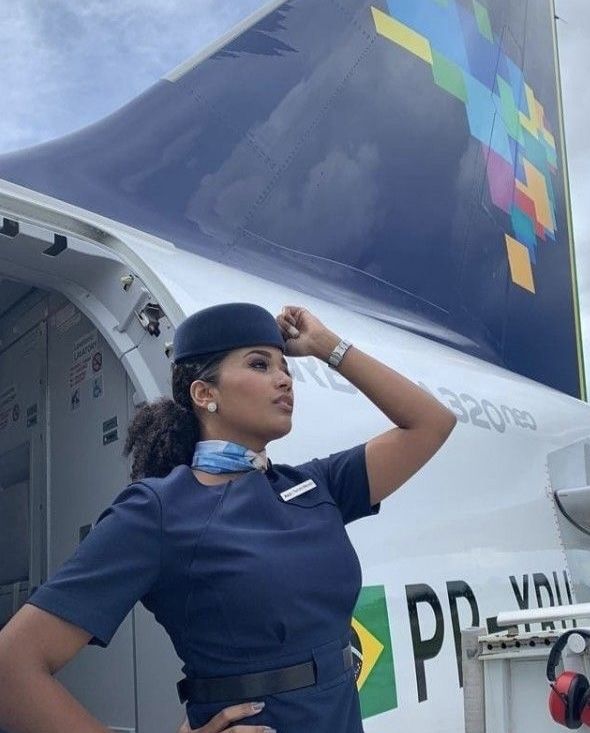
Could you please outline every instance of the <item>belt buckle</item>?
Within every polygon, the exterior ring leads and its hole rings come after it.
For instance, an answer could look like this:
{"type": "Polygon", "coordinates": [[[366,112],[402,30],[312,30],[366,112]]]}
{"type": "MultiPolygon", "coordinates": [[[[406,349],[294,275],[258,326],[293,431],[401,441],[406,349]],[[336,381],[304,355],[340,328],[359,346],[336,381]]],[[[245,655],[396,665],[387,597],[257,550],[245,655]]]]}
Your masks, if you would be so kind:
{"type": "MultiPolygon", "coordinates": [[[[350,644],[346,647],[342,648],[342,641],[339,639],[312,649],[312,653],[316,674],[316,685],[322,685],[339,676],[351,666],[347,666],[346,649],[350,649],[350,644]]],[[[352,654],[350,650],[350,658],[352,662],[352,654]]]]}
{"type": "Polygon", "coordinates": [[[342,650],[343,654],[344,666],[346,671],[353,666],[353,657],[352,646],[350,643],[342,650]]]}

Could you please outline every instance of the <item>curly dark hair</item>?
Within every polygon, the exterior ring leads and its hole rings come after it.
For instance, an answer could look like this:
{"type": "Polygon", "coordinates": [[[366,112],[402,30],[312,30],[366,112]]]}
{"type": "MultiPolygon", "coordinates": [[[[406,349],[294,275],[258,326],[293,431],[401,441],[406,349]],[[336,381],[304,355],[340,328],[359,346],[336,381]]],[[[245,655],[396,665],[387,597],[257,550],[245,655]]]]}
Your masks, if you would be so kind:
{"type": "Polygon", "coordinates": [[[135,481],[148,476],[155,477],[164,477],[176,466],[183,464],[190,465],[196,443],[200,438],[200,427],[190,394],[190,384],[199,378],[217,386],[221,363],[231,351],[223,351],[201,357],[198,361],[188,360],[172,364],[172,389],[173,399],[163,397],[153,402],[140,406],[130,423],[124,449],[124,456],[133,453],[131,473],[131,480],[135,481]]]}

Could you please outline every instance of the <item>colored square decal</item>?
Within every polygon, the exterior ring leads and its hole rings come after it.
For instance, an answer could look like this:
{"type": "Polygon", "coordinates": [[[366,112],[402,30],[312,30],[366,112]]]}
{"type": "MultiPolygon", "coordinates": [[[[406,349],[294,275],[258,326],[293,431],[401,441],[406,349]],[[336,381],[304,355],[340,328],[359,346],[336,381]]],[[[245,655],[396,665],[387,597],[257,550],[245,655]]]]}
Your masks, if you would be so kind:
{"type": "Polygon", "coordinates": [[[474,6],[475,16],[479,30],[484,37],[492,44],[494,41],[489,15],[486,7],[476,0],[474,0],[474,6]]]}
{"type": "Polygon", "coordinates": [[[512,281],[516,284],[534,294],[535,290],[531,263],[527,247],[514,239],[509,235],[505,235],[512,281]]]}
{"type": "Polygon", "coordinates": [[[517,239],[528,247],[529,253],[534,252],[536,245],[536,241],[535,224],[526,213],[516,206],[513,206],[511,213],[511,218],[514,231],[517,239]]]}
{"type": "Polygon", "coordinates": [[[433,74],[436,84],[465,103],[467,102],[467,92],[463,72],[461,68],[448,59],[441,55],[433,48],[432,50],[433,68],[433,74]]]}
{"type": "Polygon", "coordinates": [[[377,32],[428,63],[432,63],[431,47],[428,40],[408,27],[376,8],[371,8],[377,32]]]}

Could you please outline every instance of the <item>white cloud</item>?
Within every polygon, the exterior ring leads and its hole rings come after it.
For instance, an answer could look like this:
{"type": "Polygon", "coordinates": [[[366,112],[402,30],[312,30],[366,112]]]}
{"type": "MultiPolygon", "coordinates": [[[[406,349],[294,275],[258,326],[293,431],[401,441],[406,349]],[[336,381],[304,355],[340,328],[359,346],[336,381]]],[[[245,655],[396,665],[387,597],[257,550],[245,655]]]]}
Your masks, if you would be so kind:
{"type": "Polygon", "coordinates": [[[590,291],[590,138],[588,134],[588,122],[590,118],[590,102],[587,92],[587,72],[590,61],[590,7],[587,0],[557,0],[556,11],[562,20],[557,22],[562,81],[566,142],[568,154],[576,259],[587,378],[590,378],[590,291]]]}
{"type": "Polygon", "coordinates": [[[0,19],[2,54],[0,64],[3,92],[3,108],[11,112],[0,117],[0,151],[5,152],[49,140],[85,126],[110,113],[146,89],[174,67],[225,32],[260,5],[259,0],[242,0],[238,3],[221,0],[169,0],[165,3],[154,0],[89,0],[74,4],[64,0],[23,0],[17,3],[7,3],[0,19]]]}
{"type": "Polygon", "coordinates": [[[5,111],[0,118],[0,138],[2,150],[9,150],[38,141],[45,122],[42,118],[46,110],[46,100],[59,93],[59,69],[62,62],[62,53],[59,48],[48,44],[43,37],[41,19],[34,3],[8,3],[3,9],[0,25],[2,29],[2,61],[1,72],[3,92],[3,107],[5,111]]]}

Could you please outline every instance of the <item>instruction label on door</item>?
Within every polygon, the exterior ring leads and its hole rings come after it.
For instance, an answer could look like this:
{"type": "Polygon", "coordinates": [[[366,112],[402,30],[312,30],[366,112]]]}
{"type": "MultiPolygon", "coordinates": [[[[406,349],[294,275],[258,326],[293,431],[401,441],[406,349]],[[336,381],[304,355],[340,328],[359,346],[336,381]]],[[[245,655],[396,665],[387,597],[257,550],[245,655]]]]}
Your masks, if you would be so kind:
{"type": "MultiPolygon", "coordinates": [[[[0,392],[0,430],[4,430],[10,423],[14,421],[14,411],[17,406],[17,390],[15,385],[11,385],[0,392]]],[[[17,410],[20,416],[20,409],[17,410]]]]}

